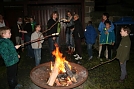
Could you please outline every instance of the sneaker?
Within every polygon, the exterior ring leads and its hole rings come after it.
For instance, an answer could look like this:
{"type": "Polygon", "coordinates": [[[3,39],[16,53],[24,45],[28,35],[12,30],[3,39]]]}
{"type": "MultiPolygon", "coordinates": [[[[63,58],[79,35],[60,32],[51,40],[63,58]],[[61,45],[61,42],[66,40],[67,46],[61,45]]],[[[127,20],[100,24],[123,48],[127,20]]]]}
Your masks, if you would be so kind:
{"type": "Polygon", "coordinates": [[[81,60],[83,58],[79,56],[74,59],[76,60],[81,60]]]}
{"type": "Polygon", "coordinates": [[[15,88],[15,89],[19,89],[23,87],[21,84],[17,84],[15,88]]]}
{"type": "Polygon", "coordinates": [[[94,56],[90,56],[88,60],[91,60],[93,57],[94,56]]]}
{"type": "Polygon", "coordinates": [[[80,55],[76,54],[72,56],[77,57],[80,55]]]}

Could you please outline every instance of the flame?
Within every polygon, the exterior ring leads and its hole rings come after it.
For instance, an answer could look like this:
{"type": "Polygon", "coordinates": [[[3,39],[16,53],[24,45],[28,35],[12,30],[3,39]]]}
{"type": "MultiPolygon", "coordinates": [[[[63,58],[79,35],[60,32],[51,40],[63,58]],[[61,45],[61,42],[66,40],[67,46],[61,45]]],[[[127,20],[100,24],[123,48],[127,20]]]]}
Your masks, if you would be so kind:
{"type": "MultiPolygon", "coordinates": [[[[65,57],[63,57],[63,54],[59,51],[59,48],[57,44],[55,44],[56,50],[53,51],[52,53],[55,56],[55,61],[57,64],[58,67],[59,67],[59,72],[66,72],[66,70],[65,70],[64,62],[66,62],[71,70],[71,65],[69,65],[69,62],[65,60],[65,57]]],[[[51,70],[53,67],[51,66],[51,70]]],[[[52,64],[51,65],[52,65],[52,64]]]]}

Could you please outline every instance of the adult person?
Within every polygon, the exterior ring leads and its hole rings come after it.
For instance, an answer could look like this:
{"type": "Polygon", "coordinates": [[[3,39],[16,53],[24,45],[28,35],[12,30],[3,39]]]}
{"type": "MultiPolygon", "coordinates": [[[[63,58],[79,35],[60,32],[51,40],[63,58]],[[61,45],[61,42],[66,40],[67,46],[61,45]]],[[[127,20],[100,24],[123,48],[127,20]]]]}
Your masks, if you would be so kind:
{"type": "Polygon", "coordinates": [[[83,37],[84,39],[84,32],[82,28],[82,24],[79,19],[79,15],[77,14],[75,14],[74,17],[74,28],[71,30],[73,30],[73,34],[75,46],[75,50],[76,54],[73,56],[77,58],[74,59],[76,60],[82,59],[82,53],[81,42],[83,37]]]}
{"type": "Polygon", "coordinates": [[[0,27],[5,27],[5,26],[9,27],[9,25],[7,21],[5,20],[4,19],[2,15],[0,13],[0,27]]]}
{"type": "MultiPolygon", "coordinates": [[[[106,26],[105,26],[104,22],[107,20],[109,20],[109,14],[107,13],[103,13],[102,18],[102,20],[99,25],[98,29],[100,32],[100,36],[101,34],[106,26]]],[[[111,21],[111,26],[109,30],[107,31],[110,32],[114,29],[114,26],[111,20],[110,23],[111,21]]],[[[99,52],[98,59],[100,56],[102,47],[103,46],[99,45],[99,52]]],[[[106,52],[106,58],[108,58],[108,53],[107,48],[105,54],[106,52]]],[[[100,61],[104,61],[102,60],[100,59],[100,61]]]]}
{"type": "MultiPolygon", "coordinates": [[[[25,42],[27,42],[31,41],[32,27],[30,22],[30,18],[26,16],[24,19],[25,24],[23,29],[25,30],[20,32],[26,33],[24,34],[25,38],[25,42]]],[[[34,58],[34,55],[33,50],[31,46],[31,44],[27,44],[26,46],[27,50],[27,54],[30,58],[34,58]]]]}
{"type": "Polygon", "coordinates": [[[66,32],[65,30],[66,38],[66,43],[68,50],[68,52],[70,52],[74,51],[74,44],[73,35],[72,37],[73,30],[70,29],[72,29],[74,25],[72,13],[69,11],[67,13],[67,19],[63,22],[66,22],[66,32]]]}
{"type": "MultiPolygon", "coordinates": [[[[58,20],[58,12],[57,11],[54,11],[51,15],[50,19],[48,20],[48,22],[47,22],[47,27],[48,29],[51,28],[47,33],[47,35],[50,35],[54,33],[57,33],[57,26],[58,26],[57,20],[58,20]],[[54,24],[56,24],[54,25],[54,24]],[[52,27],[52,28],[51,27],[52,27]]],[[[48,38],[49,50],[50,50],[50,61],[54,61],[54,58],[52,54],[52,51],[54,51],[55,47],[54,47],[55,42],[57,43],[57,40],[58,39],[57,36],[53,36],[48,38]]]]}
{"type": "MultiPolygon", "coordinates": [[[[17,21],[13,27],[14,33],[15,33],[15,37],[16,45],[19,45],[24,43],[24,33],[20,32],[23,30],[23,21],[22,17],[18,17],[17,20],[17,21]]],[[[22,50],[24,49],[24,46],[21,47],[23,47],[22,50]]]]}

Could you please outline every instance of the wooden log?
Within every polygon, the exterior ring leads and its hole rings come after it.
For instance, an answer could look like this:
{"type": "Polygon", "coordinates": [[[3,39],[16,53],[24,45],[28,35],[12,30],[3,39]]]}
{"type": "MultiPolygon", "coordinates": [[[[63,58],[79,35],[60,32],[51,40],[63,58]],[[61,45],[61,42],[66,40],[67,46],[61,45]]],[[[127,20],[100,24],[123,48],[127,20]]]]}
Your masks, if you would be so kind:
{"type": "Polygon", "coordinates": [[[68,74],[71,79],[71,81],[76,82],[77,82],[76,77],[75,79],[74,75],[66,62],[64,62],[65,69],[67,74],[68,74]]]}
{"type": "Polygon", "coordinates": [[[47,84],[51,86],[53,86],[54,83],[57,77],[59,72],[59,68],[57,67],[59,67],[57,62],[55,62],[53,69],[50,76],[48,81],[47,84]]]}

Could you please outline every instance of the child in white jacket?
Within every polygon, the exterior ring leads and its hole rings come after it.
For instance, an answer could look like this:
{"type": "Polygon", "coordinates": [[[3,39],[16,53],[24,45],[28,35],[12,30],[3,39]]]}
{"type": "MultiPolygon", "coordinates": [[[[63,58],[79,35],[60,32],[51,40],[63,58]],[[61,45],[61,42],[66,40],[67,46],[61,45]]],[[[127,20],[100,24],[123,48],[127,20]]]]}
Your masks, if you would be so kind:
{"type": "Polygon", "coordinates": [[[34,42],[31,44],[34,51],[35,60],[35,64],[36,66],[40,64],[41,56],[41,52],[42,44],[44,41],[43,39],[42,41],[43,35],[40,31],[41,30],[41,26],[38,24],[36,25],[35,26],[35,30],[32,34],[31,36],[31,40],[35,40],[38,39],[38,41],[34,42]]]}

